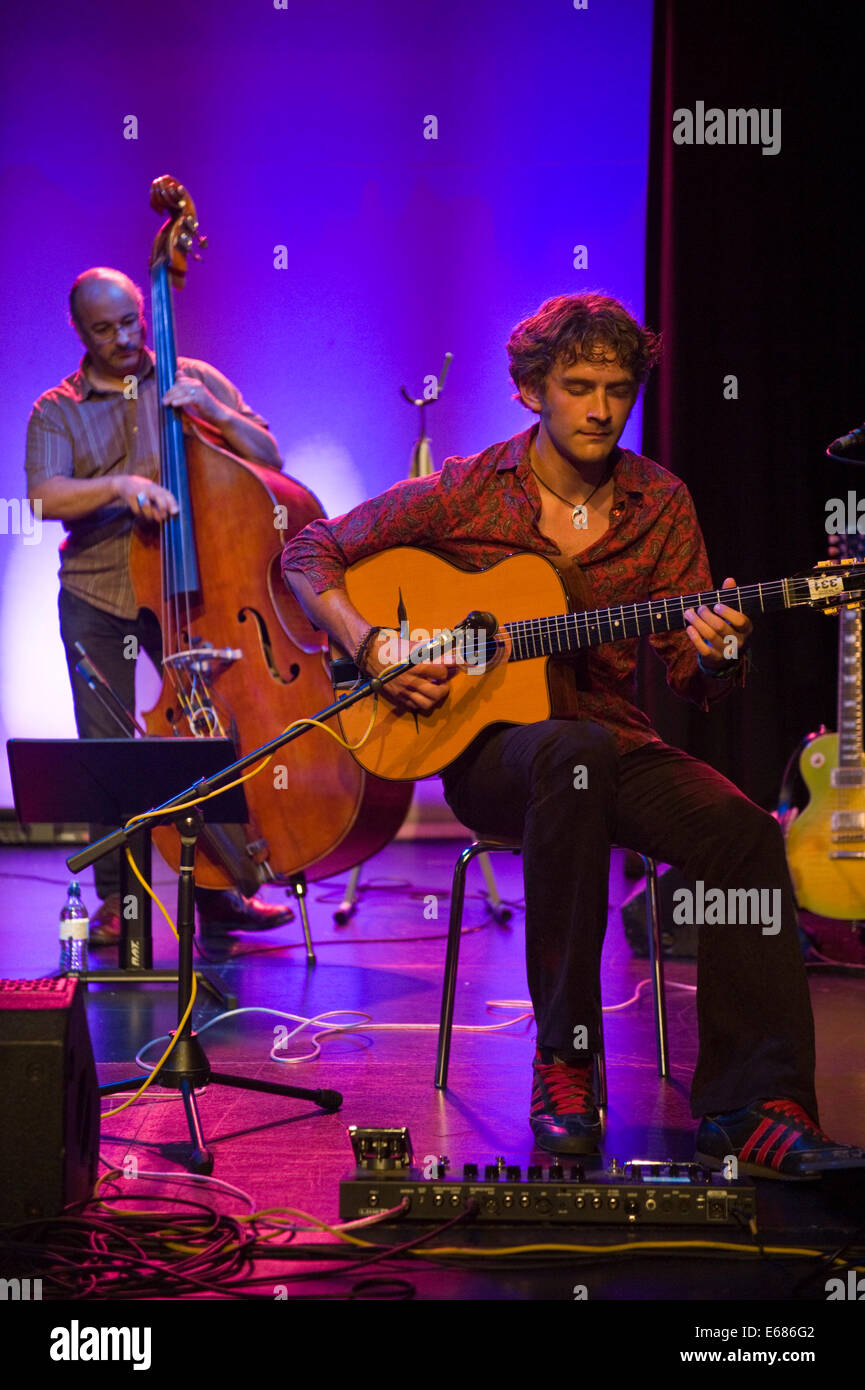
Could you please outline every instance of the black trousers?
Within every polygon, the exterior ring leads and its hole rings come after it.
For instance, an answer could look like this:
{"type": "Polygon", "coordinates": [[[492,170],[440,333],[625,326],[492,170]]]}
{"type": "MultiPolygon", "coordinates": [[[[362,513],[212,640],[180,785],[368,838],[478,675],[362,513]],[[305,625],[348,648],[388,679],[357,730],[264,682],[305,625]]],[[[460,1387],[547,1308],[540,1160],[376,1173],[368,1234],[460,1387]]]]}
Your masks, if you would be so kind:
{"type": "MultiPolygon", "coordinates": [[[[80,640],[91,660],[99,667],[126,707],[135,711],[135,671],[138,652],[143,649],[160,671],[162,658],[162,640],[159,624],[149,610],[141,609],[136,619],[119,618],[99,609],[61,588],[59,600],[60,627],[71,682],[77,730],[81,739],[122,737],[122,730],[75,670],[80,658],[73,645],[80,640]]],[[[97,894],[103,899],[120,890],[120,857],[111,855],[94,863],[94,877],[97,894]]],[[[91,825],[91,839],[99,838],[113,828],[91,825]]]]}
{"type": "Polygon", "coordinates": [[[483,733],[443,775],[446,799],[461,821],[478,833],[522,838],[525,885],[527,973],[540,1044],[574,1058],[574,1030],[585,1025],[592,1052],[600,1041],[600,960],[607,919],[610,846],[638,850],[679,868],[689,880],[701,880],[706,889],[770,889],[763,901],[779,905],[780,930],[747,921],[732,925],[702,925],[699,932],[697,996],[699,1055],[690,1091],[694,1116],[735,1109],[763,1098],[786,1097],[801,1104],[816,1120],[813,1020],[782,833],[776,821],[712,768],[669,746],[654,743],[620,755],[611,734],[591,721],[549,720],[526,726],[498,726],[483,733]]]}

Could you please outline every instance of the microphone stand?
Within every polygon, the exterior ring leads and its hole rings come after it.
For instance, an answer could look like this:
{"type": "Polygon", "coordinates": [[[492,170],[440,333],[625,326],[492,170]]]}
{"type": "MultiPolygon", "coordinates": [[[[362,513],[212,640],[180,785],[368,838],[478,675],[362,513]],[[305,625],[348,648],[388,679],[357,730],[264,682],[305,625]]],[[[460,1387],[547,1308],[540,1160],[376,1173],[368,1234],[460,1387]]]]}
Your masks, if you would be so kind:
{"type": "MultiPolygon", "coordinates": [[[[179,939],[177,1026],[174,1045],[154,1084],[181,1091],[192,1145],[191,1166],[194,1171],[207,1174],[213,1170],[213,1157],[204,1138],[194,1089],[210,1083],[311,1101],[328,1114],[340,1109],[344,1097],[338,1091],[326,1089],[313,1090],[213,1071],[198,1037],[191,1028],[191,1014],[183,1021],[189,1002],[193,978],[194,897],[194,852],[204,821],[199,805],[180,810],[188,802],[197,802],[314,727],[305,723],[284,733],[207,778],[203,778],[148,813],[148,820],[175,823],[182,841],[177,901],[177,928],[179,939]]],[[[492,639],[497,626],[492,615],[472,613],[450,633],[443,633],[420,646],[405,660],[361,684],[311,717],[322,722],[381,690],[389,682],[421,662],[435,660],[454,637],[469,630],[492,639]]],[[[118,829],[65,861],[75,876],[106,854],[124,849],[143,823],[138,820],[133,827],[118,829]]],[[[100,1096],[139,1087],[141,1076],[100,1086],[100,1096]]]]}

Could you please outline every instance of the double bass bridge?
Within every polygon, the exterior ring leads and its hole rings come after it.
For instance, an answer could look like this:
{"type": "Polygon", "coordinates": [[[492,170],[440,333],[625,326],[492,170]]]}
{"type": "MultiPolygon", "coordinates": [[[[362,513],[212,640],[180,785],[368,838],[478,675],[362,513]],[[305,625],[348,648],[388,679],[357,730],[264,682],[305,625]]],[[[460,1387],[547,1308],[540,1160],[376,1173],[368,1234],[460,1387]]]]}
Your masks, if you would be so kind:
{"type": "Polygon", "coordinates": [[[183,712],[194,737],[222,736],[225,731],[211,695],[210,685],[237,661],[243,658],[243,650],[230,648],[216,649],[211,643],[200,643],[181,652],[170,653],[163,658],[163,666],[167,668],[183,712]]]}

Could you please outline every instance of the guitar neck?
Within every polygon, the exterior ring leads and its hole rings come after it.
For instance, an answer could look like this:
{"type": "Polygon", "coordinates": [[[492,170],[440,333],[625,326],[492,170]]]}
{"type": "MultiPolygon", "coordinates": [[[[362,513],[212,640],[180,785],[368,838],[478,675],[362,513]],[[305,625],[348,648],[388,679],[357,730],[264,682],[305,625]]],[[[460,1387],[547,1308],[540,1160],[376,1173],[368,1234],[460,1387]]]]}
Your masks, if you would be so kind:
{"type": "MultiPolygon", "coordinates": [[[[163,522],[163,543],[167,561],[164,578],[165,599],[198,592],[199,576],[192,523],[185,446],[179,410],[159,404],[161,481],[179,502],[179,513],[163,522]]],[[[177,367],[174,316],[167,268],[163,262],[151,270],[151,293],[157,385],[160,400],[174,383],[177,367]]]]}
{"type": "Polygon", "coordinates": [[[837,722],[839,741],[839,769],[855,770],[860,786],[862,775],[863,714],[862,665],[862,625],[861,612],[842,609],[839,627],[839,668],[837,722]]]}
{"type": "Polygon", "coordinates": [[[511,660],[570,654],[592,646],[681,629],[687,626],[686,611],[720,603],[749,614],[791,608],[825,596],[828,580],[814,574],[727,589],[718,589],[608,608],[505,623],[504,627],[511,640],[511,660]]]}

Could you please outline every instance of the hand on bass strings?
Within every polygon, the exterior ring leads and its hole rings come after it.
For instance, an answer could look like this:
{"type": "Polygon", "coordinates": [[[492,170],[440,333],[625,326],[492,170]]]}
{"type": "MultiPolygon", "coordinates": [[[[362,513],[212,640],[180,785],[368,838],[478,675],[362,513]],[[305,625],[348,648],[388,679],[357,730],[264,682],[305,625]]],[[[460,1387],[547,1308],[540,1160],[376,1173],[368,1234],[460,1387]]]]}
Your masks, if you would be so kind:
{"type": "Polygon", "coordinates": [[[121,475],[116,481],[118,498],[126,504],[134,516],[150,522],[161,522],[179,513],[179,505],[173,494],[152,479],[138,475],[121,475]]]}
{"type": "Polygon", "coordinates": [[[215,426],[222,424],[230,412],[226,406],[215,397],[206,385],[200,379],[184,374],[183,369],[178,369],[174,383],[165,393],[162,398],[162,405],[171,406],[202,419],[215,426]]]}

